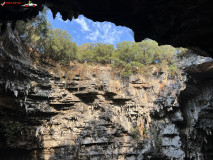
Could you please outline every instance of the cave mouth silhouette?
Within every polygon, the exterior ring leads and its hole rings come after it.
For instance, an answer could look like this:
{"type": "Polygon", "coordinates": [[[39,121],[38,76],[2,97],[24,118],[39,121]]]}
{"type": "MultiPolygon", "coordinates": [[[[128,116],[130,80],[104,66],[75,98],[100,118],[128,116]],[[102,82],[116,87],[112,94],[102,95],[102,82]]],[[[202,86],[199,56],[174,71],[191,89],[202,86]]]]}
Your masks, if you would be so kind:
{"type": "MultiPolygon", "coordinates": [[[[209,152],[210,151],[211,153],[212,149],[211,150],[212,146],[213,143],[211,143],[210,142],[209,148],[208,146],[206,150],[208,150],[205,152],[209,152]]],[[[23,152],[24,154],[28,152],[25,152],[24,150],[20,152],[21,156],[20,154],[21,157],[23,152]]],[[[212,137],[210,137],[212,136],[208,137],[208,139],[212,142],[212,137]]],[[[4,152],[7,153],[9,152],[4,152]]],[[[19,154],[18,152],[17,154],[19,154]]],[[[11,153],[11,152],[10,151],[10,153],[11,153]]],[[[16,153],[15,154],[16,156],[16,153]]]]}
{"type": "Polygon", "coordinates": [[[169,44],[175,47],[196,47],[212,55],[213,51],[212,46],[212,39],[213,35],[212,28],[213,24],[212,21],[213,9],[210,0],[199,1],[201,0],[194,1],[192,0],[187,1],[183,0],[172,2],[168,0],[157,0],[153,1],[145,0],[125,0],[127,1],[119,0],[116,1],[112,0],[98,1],[100,0],[87,1],[71,0],[73,1],[63,0],[65,1],[55,0],[49,1],[43,0],[36,2],[38,6],[31,10],[27,10],[20,6],[8,8],[6,7],[1,7],[0,14],[0,19],[1,23],[11,22],[14,24],[18,19],[26,20],[36,16],[45,6],[46,6],[52,10],[54,18],[58,12],[60,12],[63,20],[76,18],[80,15],[84,15],[86,17],[95,21],[108,21],[113,23],[131,28],[134,32],[134,37],[136,42],[140,42],[147,37],[157,41],[160,45],[169,44]]]}
{"type": "Polygon", "coordinates": [[[134,42],[134,33],[131,29],[124,26],[117,26],[113,23],[106,21],[102,22],[94,21],[83,16],[84,15],[79,15],[77,19],[72,18],[72,21],[66,20],[66,21],[62,19],[62,15],[59,13],[57,13],[55,18],[53,18],[53,14],[50,9],[46,8],[47,12],[47,19],[50,23],[53,29],[54,28],[58,28],[66,31],[72,36],[72,40],[78,44],[76,45],[80,45],[84,43],[101,43],[112,44],[116,49],[116,44],[121,42],[124,41],[130,41],[134,42]]]}

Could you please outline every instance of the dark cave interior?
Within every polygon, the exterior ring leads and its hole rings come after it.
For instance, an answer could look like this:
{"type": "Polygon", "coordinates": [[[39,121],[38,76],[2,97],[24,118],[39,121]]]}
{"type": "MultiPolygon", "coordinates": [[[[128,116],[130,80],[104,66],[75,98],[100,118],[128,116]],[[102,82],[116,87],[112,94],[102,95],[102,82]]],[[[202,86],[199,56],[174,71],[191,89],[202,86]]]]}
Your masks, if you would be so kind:
{"type": "Polygon", "coordinates": [[[5,28],[5,22],[11,22],[15,25],[16,20],[26,20],[36,16],[45,6],[49,7],[55,16],[59,11],[63,20],[76,18],[81,14],[95,21],[109,21],[114,23],[117,25],[125,26],[131,28],[134,32],[135,41],[138,42],[146,38],[150,38],[157,41],[160,44],[170,44],[176,47],[189,47],[195,50],[202,50],[207,53],[200,51],[199,54],[206,54],[213,55],[212,41],[213,33],[212,27],[213,29],[213,6],[210,0],[180,0],[176,1],[164,0],[124,0],[126,1],[120,0],[115,1],[111,0],[72,0],[41,0],[37,2],[38,6],[34,9],[23,8],[17,5],[10,5],[1,7],[0,14],[0,20],[2,29],[5,28]]]}

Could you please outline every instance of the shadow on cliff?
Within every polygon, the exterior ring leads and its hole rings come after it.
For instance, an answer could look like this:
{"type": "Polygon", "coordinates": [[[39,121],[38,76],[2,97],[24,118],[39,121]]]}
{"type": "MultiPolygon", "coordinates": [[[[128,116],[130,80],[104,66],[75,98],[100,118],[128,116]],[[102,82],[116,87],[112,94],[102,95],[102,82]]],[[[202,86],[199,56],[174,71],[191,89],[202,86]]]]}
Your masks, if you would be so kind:
{"type": "MultiPolygon", "coordinates": [[[[129,140],[124,137],[128,135],[128,131],[124,129],[124,128],[121,124],[115,123],[112,120],[113,114],[109,108],[103,112],[103,109],[99,108],[102,112],[95,110],[92,112],[100,112],[98,113],[94,114],[94,118],[88,122],[80,132],[76,131],[78,133],[76,138],[73,138],[74,144],[72,145],[64,145],[64,141],[62,146],[56,147],[53,149],[51,155],[48,159],[74,159],[79,160],[100,159],[120,159],[124,158],[127,159],[133,156],[136,157],[138,156],[137,149],[137,144],[133,138],[132,140],[133,144],[130,144],[129,140]]],[[[79,128],[78,124],[75,128],[79,128]]]]}
{"type": "MultiPolygon", "coordinates": [[[[81,160],[98,159],[104,159],[108,160],[115,159],[134,159],[138,157],[140,153],[141,147],[137,142],[137,139],[130,135],[123,125],[126,125],[115,122],[113,122],[113,118],[114,114],[109,107],[102,108],[98,108],[93,109],[92,114],[93,112],[93,118],[88,121],[84,127],[78,125],[78,117],[70,119],[70,121],[74,121],[75,126],[70,126],[72,131],[68,137],[64,134],[64,141],[59,142],[58,145],[52,148],[47,148],[39,151],[39,150],[32,152],[34,155],[34,159],[46,159],[51,160],[62,159],[66,160],[71,159],[81,160]],[[66,144],[68,139],[72,139],[73,144],[66,144]]],[[[45,144],[45,140],[40,136],[39,144],[45,144]]],[[[52,138],[54,138],[54,128],[49,127],[49,131],[53,130],[52,134],[52,138]]],[[[63,132],[68,128],[60,131],[63,138],[63,132]]],[[[87,122],[87,119],[83,120],[87,122]]],[[[42,148],[43,146],[39,146],[42,148]]]]}

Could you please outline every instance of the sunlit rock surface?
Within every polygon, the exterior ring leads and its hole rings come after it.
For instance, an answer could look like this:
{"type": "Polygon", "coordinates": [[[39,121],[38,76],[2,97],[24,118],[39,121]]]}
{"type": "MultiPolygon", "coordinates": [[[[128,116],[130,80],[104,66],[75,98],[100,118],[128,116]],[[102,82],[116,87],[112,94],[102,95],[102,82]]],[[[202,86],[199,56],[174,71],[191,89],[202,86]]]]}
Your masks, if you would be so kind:
{"type": "Polygon", "coordinates": [[[63,159],[67,160],[74,159],[123,159],[127,160],[134,159],[177,159],[181,160],[185,158],[190,159],[212,159],[213,147],[213,138],[212,134],[213,128],[213,112],[212,83],[211,76],[212,70],[210,66],[205,74],[201,75],[197,74],[200,68],[204,68],[212,65],[212,59],[199,56],[195,58],[195,55],[191,53],[181,61],[176,59],[177,64],[181,70],[175,78],[170,78],[167,72],[157,73],[155,68],[151,69],[151,77],[142,77],[135,74],[128,79],[122,79],[117,74],[113,74],[110,67],[100,65],[97,69],[92,66],[87,67],[88,70],[83,75],[76,75],[71,82],[54,72],[53,66],[44,65],[39,68],[34,67],[28,57],[24,47],[9,26],[7,31],[0,35],[0,77],[0,154],[2,159],[37,159],[54,160],[63,159]]]}

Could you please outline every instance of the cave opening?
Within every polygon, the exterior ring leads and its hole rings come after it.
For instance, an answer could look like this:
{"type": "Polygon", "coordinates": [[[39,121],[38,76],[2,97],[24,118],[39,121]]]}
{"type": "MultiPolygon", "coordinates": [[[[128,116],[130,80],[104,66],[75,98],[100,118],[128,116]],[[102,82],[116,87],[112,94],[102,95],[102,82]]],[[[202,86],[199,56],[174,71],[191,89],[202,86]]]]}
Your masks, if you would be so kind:
{"type": "Polygon", "coordinates": [[[57,13],[55,18],[53,18],[53,14],[52,14],[51,10],[50,10],[46,8],[47,12],[46,14],[48,22],[50,23],[53,28],[59,28],[63,30],[65,30],[72,36],[72,40],[79,46],[83,44],[84,43],[101,43],[112,44],[116,49],[116,44],[121,42],[124,41],[134,41],[134,32],[130,29],[126,27],[121,26],[117,26],[114,24],[110,22],[105,21],[103,22],[96,22],[83,16],[84,15],[79,15],[77,19],[67,20],[66,21],[62,19],[62,15],[59,13],[57,13]]]}
{"type": "MultiPolygon", "coordinates": [[[[5,113],[4,118],[0,120],[0,126],[7,121],[11,122],[8,126],[4,126],[4,131],[0,132],[6,140],[12,140],[5,143],[6,147],[12,147],[19,152],[17,148],[33,148],[37,150],[49,149],[49,151],[38,156],[54,156],[58,158],[75,159],[82,153],[88,157],[105,155],[109,157],[117,156],[128,158],[128,157],[142,159],[147,154],[149,159],[163,157],[170,159],[183,159],[185,155],[182,148],[185,144],[180,139],[180,135],[194,127],[184,123],[191,117],[182,113],[181,107],[176,99],[185,87],[185,82],[189,79],[197,84],[196,79],[185,76],[186,67],[190,73],[196,74],[207,69],[212,73],[212,59],[198,57],[184,48],[175,48],[169,45],[161,45],[150,39],[135,43],[133,39],[134,35],[130,29],[116,26],[109,22],[94,22],[81,15],[72,21],[66,20],[60,14],[56,14],[56,18],[52,20],[52,12],[46,8],[46,15],[41,13],[33,20],[26,22],[17,22],[14,32],[9,29],[14,27],[8,24],[7,32],[4,36],[9,38],[0,44],[1,54],[10,58],[11,63],[0,64],[0,73],[12,76],[5,76],[1,82],[2,93],[8,93],[12,98],[17,100],[17,104],[12,106],[19,114],[20,108],[27,113],[27,117],[20,117],[26,120],[24,125],[8,117],[10,110],[4,110],[8,105],[1,95],[0,106],[5,113]],[[30,57],[29,63],[24,66],[22,60],[23,56],[30,57]],[[160,136],[156,139],[152,130],[154,125],[160,136]],[[15,43],[22,44],[25,52],[21,52],[21,46],[11,48],[15,43]],[[115,139],[114,129],[123,127],[115,139]],[[10,71],[6,69],[1,73],[6,64],[14,68],[10,71]],[[156,110],[157,118],[149,115],[152,110],[156,110]],[[20,79],[20,73],[24,72],[25,78],[20,79]],[[16,139],[16,134],[20,135],[21,139],[16,139]],[[20,63],[19,67],[10,65],[20,63]],[[201,65],[207,61],[209,65],[201,65]],[[152,155],[156,151],[160,154],[152,155]],[[16,54],[23,55],[17,58],[16,54]],[[72,147],[77,148],[73,152],[72,147]],[[15,37],[18,33],[19,38],[15,37]]],[[[201,153],[211,159],[212,145],[212,136],[207,136],[208,143],[201,153]]],[[[184,97],[196,96],[200,90],[193,86],[188,86],[189,93],[184,97]]],[[[196,107],[205,110],[208,102],[196,107]]],[[[191,108],[197,112],[188,114],[196,117],[201,115],[193,115],[201,111],[191,108]]],[[[20,152],[19,158],[25,156],[25,152],[20,152]]],[[[155,30],[154,25],[150,25],[150,30],[155,30]]],[[[157,28],[165,33],[170,36],[167,31],[157,28]]],[[[154,38],[158,34],[153,31],[154,38]]],[[[149,16],[150,22],[154,17],[149,16]]],[[[143,34],[141,30],[137,35],[143,34]]],[[[130,20],[131,16],[126,18],[130,20]]],[[[211,111],[210,107],[206,109],[211,111]]]]}

